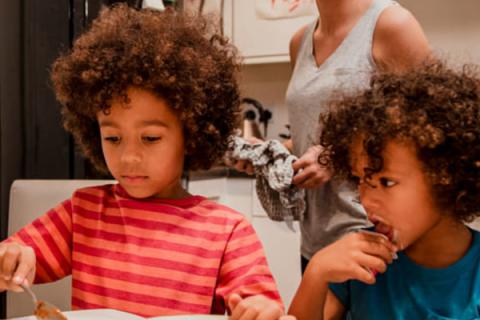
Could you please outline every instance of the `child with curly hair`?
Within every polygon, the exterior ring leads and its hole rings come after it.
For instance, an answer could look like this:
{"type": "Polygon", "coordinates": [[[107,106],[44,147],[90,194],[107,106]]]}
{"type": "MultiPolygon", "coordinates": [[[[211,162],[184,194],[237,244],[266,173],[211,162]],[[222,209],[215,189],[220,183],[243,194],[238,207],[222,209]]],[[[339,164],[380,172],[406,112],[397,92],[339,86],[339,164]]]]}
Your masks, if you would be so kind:
{"type": "Polygon", "coordinates": [[[337,177],[348,178],[358,186],[360,200],[374,228],[349,234],[318,252],[309,265],[289,311],[299,319],[337,319],[344,317],[353,319],[479,319],[480,312],[480,233],[464,225],[480,214],[480,78],[474,69],[466,67],[461,71],[450,69],[441,63],[435,63],[403,75],[378,75],[373,78],[370,88],[362,93],[332,102],[330,112],[321,118],[322,131],[321,144],[325,149],[319,159],[320,163],[331,168],[337,177]]]}
{"type": "Polygon", "coordinates": [[[119,183],[79,189],[70,198],[19,231],[0,246],[0,289],[20,290],[18,285],[53,281],[72,274],[72,309],[110,308],[133,313],[146,317],[174,314],[223,314],[229,308],[233,319],[279,319],[283,314],[283,307],[260,242],[246,218],[238,212],[200,196],[191,195],[181,186],[181,177],[185,164],[189,169],[208,168],[226,151],[228,137],[234,129],[239,107],[239,92],[236,79],[238,64],[235,51],[223,37],[209,33],[207,21],[172,11],[134,10],[125,5],[117,5],[111,8],[103,8],[90,30],[77,39],[71,52],[58,58],[53,65],[52,78],[57,98],[61,102],[65,128],[72,134],[84,153],[98,169],[109,172],[119,183]]]}

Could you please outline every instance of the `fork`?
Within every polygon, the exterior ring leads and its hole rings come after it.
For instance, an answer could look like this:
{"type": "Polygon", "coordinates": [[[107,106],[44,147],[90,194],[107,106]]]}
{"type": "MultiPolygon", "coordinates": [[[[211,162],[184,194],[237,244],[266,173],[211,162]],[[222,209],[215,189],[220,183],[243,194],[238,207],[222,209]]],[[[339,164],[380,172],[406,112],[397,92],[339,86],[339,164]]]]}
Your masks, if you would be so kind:
{"type": "Polygon", "coordinates": [[[38,300],[34,292],[25,283],[19,284],[25,292],[26,292],[30,295],[35,306],[34,313],[35,317],[39,320],[68,320],[57,307],[45,301],[38,300]]]}

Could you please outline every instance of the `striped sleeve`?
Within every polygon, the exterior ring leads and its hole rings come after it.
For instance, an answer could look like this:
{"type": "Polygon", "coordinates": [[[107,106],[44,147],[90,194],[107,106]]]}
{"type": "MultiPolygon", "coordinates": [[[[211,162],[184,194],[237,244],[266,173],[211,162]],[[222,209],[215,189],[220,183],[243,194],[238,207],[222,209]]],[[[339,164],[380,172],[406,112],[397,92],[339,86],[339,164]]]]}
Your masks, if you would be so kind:
{"type": "Polygon", "coordinates": [[[257,236],[252,226],[246,219],[242,219],[235,227],[227,244],[219,273],[215,295],[215,304],[221,304],[214,307],[214,312],[221,310],[225,307],[228,296],[233,293],[237,293],[244,298],[250,296],[261,294],[277,302],[283,307],[281,299],[274,280],[269,268],[262,245],[257,236]]]}
{"type": "Polygon", "coordinates": [[[16,242],[33,248],[36,255],[36,268],[35,283],[42,283],[55,281],[71,274],[72,227],[72,205],[70,200],[66,200],[53,209],[24,227],[5,241],[10,242],[16,242]]]}

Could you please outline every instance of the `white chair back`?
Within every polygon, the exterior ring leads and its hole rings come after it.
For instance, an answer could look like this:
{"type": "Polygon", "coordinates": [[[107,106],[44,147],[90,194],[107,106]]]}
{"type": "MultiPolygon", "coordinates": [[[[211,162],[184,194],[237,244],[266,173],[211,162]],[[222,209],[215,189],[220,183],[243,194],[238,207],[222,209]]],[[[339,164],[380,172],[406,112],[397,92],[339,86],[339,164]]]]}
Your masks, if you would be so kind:
{"type": "MultiPolygon", "coordinates": [[[[105,184],[115,182],[112,180],[16,180],[12,185],[10,191],[9,216],[8,234],[12,235],[21,228],[60,203],[71,196],[76,189],[88,186],[105,184]]],[[[37,285],[33,285],[33,290],[40,299],[50,302],[57,306],[62,310],[70,310],[71,306],[71,278],[70,276],[53,283],[37,285]]],[[[7,292],[7,318],[31,315],[33,306],[28,296],[24,293],[19,293],[7,292]]]]}

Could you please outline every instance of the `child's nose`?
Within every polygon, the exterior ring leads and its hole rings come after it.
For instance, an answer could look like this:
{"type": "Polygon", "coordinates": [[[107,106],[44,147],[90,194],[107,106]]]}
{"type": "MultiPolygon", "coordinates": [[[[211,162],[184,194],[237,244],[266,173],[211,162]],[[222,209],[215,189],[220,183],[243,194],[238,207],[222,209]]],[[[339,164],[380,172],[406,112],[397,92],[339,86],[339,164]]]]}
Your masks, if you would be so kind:
{"type": "Polygon", "coordinates": [[[137,146],[133,143],[127,143],[129,144],[125,144],[121,155],[121,161],[125,163],[137,163],[141,162],[142,156],[141,148],[137,146]]]}
{"type": "Polygon", "coordinates": [[[359,186],[359,194],[360,202],[367,212],[376,212],[376,210],[379,206],[379,202],[376,195],[376,189],[366,184],[363,184],[359,186]]]}

